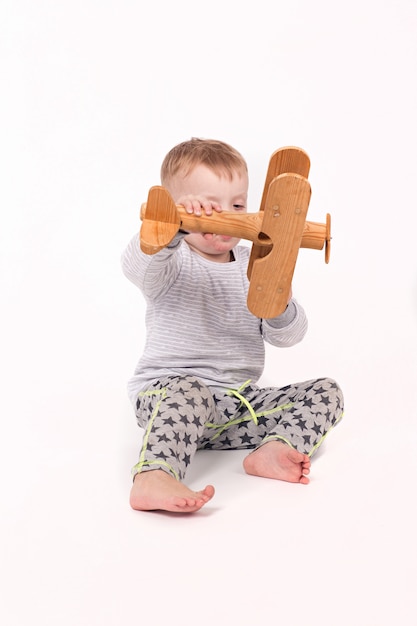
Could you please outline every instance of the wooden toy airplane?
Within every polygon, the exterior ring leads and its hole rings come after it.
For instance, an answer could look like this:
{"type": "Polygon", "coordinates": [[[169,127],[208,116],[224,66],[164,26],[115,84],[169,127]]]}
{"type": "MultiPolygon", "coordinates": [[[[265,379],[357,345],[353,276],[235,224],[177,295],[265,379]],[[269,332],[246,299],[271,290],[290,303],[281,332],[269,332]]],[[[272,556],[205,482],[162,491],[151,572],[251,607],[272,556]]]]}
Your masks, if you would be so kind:
{"type": "Polygon", "coordinates": [[[301,148],[285,147],[274,152],[270,159],[259,212],[255,213],[237,214],[228,211],[198,216],[186,213],[184,207],[177,205],[164,187],[156,186],[150,189],[147,202],[141,208],[140,247],[147,254],[154,254],[169,244],[180,229],[190,232],[208,232],[242,238],[253,242],[247,273],[249,280],[247,303],[249,310],[258,317],[267,319],[280,315],[287,306],[293,276],[300,247],[321,250],[325,247],[325,263],[330,261],[330,215],[326,214],[326,224],[305,221],[312,191],[307,179],[311,160],[301,148]]]}

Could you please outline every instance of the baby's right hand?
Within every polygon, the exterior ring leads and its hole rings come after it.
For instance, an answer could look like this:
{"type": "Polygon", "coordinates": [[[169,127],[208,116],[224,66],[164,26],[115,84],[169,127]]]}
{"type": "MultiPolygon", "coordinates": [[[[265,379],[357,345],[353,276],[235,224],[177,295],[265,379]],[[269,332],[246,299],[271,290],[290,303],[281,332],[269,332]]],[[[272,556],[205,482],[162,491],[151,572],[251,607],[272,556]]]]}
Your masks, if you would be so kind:
{"type": "Polygon", "coordinates": [[[221,212],[222,210],[221,206],[216,202],[207,199],[201,196],[195,196],[190,194],[190,195],[180,197],[176,200],[176,204],[184,206],[186,212],[197,216],[201,216],[204,212],[206,215],[210,215],[214,212],[212,211],[221,212]]]}

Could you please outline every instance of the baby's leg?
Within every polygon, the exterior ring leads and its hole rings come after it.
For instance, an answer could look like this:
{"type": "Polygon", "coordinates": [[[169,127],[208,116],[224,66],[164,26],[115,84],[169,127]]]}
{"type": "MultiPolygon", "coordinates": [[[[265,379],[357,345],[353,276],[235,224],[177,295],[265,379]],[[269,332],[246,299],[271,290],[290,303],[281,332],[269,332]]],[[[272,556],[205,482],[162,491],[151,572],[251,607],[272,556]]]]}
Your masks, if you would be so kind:
{"type": "Polygon", "coordinates": [[[189,513],[197,511],[205,505],[214,495],[214,488],[210,485],[206,486],[203,490],[196,492],[191,490],[168,473],[162,470],[152,470],[136,474],[130,495],[130,503],[133,509],[145,511],[154,510],[160,510],[172,512],[189,513]]]}
{"type": "Polygon", "coordinates": [[[228,449],[254,448],[244,462],[244,469],[249,474],[305,484],[309,483],[310,458],[321,444],[329,432],[341,419],[343,412],[343,395],[336,382],[328,378],[321,378],[279,388],[270,387],[260,388],[255,385],[247,384],[237,390],[230,390],[222,396],[217,390],[214,396],[219,411],[225,418],[222,424],[212,424],[203,434],[201,445],[206,448],[228,449]]]}
{"type": "Polygon", "coordinates": [[[130,497],[130,505],[137,510],[162,510],[176,512],[193,512],[198,510],[214,496],[214,489],[210,484],[200,491],[193,491],[180,482],[184,477],[197,449],[200,436],[214,406],[210,390],[194,376],[172,376],[158,381],[149,389],[141,394],[138,400],[137,411],[138,424],[145,430],[139,461],[132,470],[135,475],[130,497]]]}
{"type": "Polygon", "coordinates": [[[310,479],[306,476],[310,473],[310,460],[308,456],[292,448],[285,443],[276,440],[272,440],[261,446],[245,458],[243,464],[246,473],[257,476],[297,483],[308,484],[310,479]]]}
{"type": "MultiPolygon", "coordinates": [[[[280,390],[285,392],[285,399],[286,405],[275,426],[268,429],[268,433],[264,440],[266,442],[275,439],[286,442],[293,448],[311,457],[320,446],[328,434],[340,420],[343,414],[343,395],[341,389],[334,380],[327,378],[321,378],[291,385],[280,390]]],[[[283,399],[279,398],[281,404],[283,399]]]]}
{"type": "Polygon", "coordinates": [[[264,408],[258,415],[259,423],[265,424],[266,434],[263,438],[259,447],[244,460],[244,470],[250,474],[305,484],[309,483],[308,475],[310,471],[310,458],[321,444],[329,432],[341,419],[343,412],[343,395],[335,380],[323,378],[289,386],[279,390],[267,389],[261,390],[258,400],[264,408]],[[275,414],[271,409],[271,403],[281,410],[275,414]],[[276,419],[275,425],[270,419],[276,419]]]}

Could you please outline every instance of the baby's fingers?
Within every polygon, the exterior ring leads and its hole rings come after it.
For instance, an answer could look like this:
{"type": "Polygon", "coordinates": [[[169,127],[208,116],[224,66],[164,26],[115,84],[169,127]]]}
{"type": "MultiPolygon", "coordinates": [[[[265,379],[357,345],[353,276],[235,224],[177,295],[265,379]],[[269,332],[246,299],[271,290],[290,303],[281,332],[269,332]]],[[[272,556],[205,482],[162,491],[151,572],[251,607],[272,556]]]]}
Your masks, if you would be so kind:
{"type": "Polygon", "coordinates": [[[187,213],[191,214],[195,214],[197,216],[201,216],[203,213],[207,215],[211,215],[214,211],[219,212],[222,210],[220,205],[218,203],[199,197],[191,197],[187,198],[181,198],[178,203],[183,205],[187,213]]]}

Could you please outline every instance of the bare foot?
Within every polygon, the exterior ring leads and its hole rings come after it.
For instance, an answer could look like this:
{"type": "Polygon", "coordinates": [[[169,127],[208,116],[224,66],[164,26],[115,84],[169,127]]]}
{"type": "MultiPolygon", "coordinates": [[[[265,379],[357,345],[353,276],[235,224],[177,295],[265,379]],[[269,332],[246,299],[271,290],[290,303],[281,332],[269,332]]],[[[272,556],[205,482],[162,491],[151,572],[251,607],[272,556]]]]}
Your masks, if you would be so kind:
{"type": "Polygon", "coordinates": [[[205,505],[214,495],[214,487],[210,485],[206,486],[203,490],[196,492],[191,490],[168,473],[162,470],[150,470],[136,475],[133,484],[130,495],[130,504],[133,509],[145,511],[154,510],[160,510],[183,513],[191,513],[197,511],[205,505]]]}
{"type": "Polygon", "coordinates": [[[304,484],[310,483],[307,475],[310,471],[310,458],[306,455],[297,451],[281,441],[270,441],[251,453],[244,459],[243,464],[246,473],[257,476],[304,484]]]}

